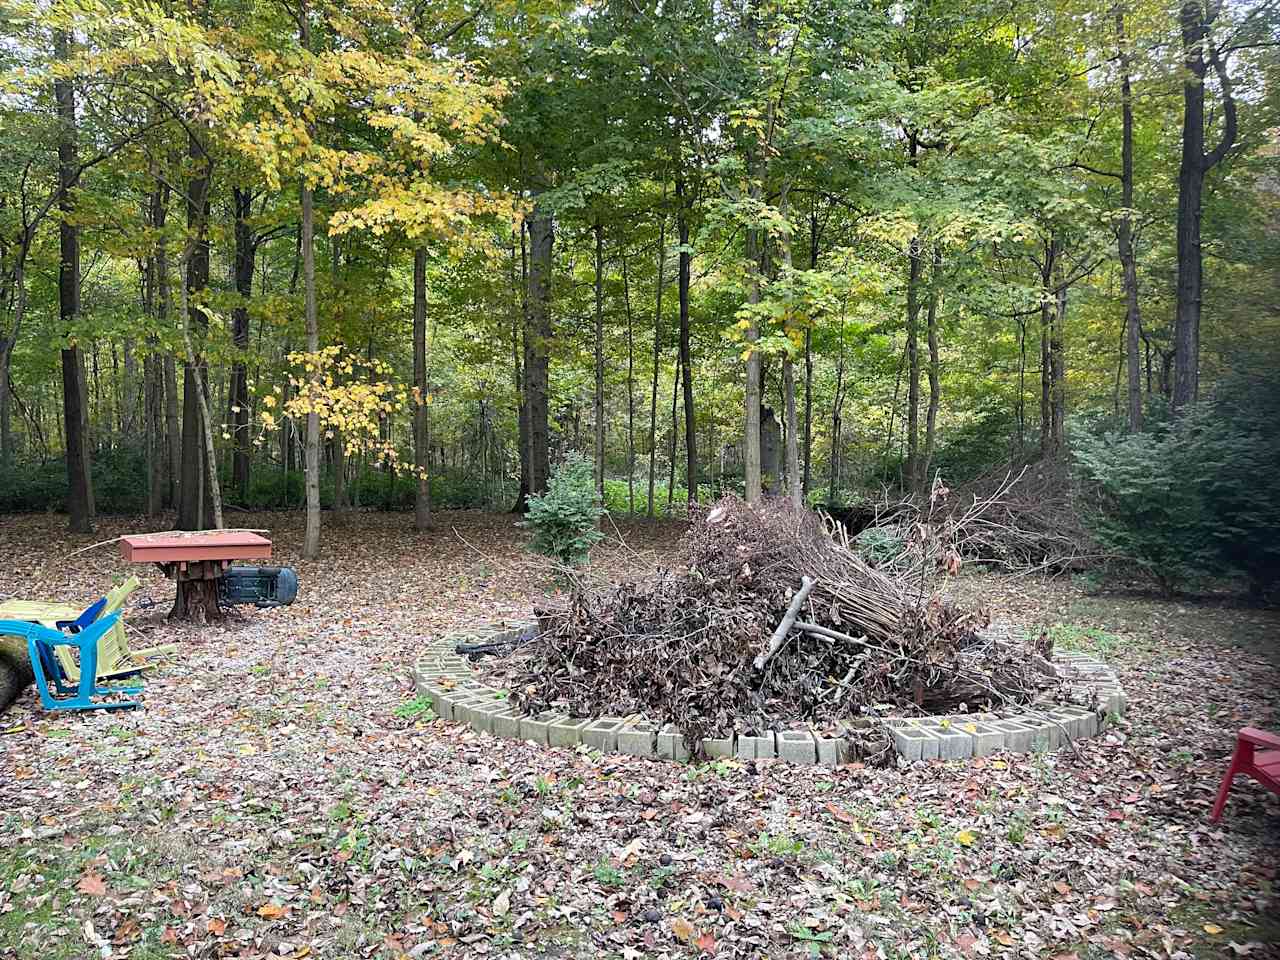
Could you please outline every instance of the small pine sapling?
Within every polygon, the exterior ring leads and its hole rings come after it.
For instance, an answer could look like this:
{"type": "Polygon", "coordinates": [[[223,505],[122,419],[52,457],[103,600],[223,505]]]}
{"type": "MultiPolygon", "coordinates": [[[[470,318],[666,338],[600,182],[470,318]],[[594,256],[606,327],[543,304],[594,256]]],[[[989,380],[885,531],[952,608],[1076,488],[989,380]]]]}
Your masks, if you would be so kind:
{"type": "Polygon", "coordinates": [[[575,453],[570,455],[553,471],[545,495],[529,497],[528,520],[534,531],[532,546],[535,551],[555,559],[568,566],[580,566],[587,561],[591,547],[604,536],[598,529],[599,518],[606,512],[599,501],[594,484],[592,462],[575,453]]]}

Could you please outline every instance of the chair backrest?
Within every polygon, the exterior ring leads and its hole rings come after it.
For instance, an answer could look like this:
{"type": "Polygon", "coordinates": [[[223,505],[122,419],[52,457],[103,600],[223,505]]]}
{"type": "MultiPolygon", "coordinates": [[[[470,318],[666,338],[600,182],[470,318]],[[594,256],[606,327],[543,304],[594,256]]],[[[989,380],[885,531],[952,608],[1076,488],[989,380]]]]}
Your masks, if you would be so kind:
{"type": "Polygon", "coordinates": [[[97,620],[107,602],[107,598],[103,597],[99,599],[87,608],[73,621],[69,623],[62,621],[57,622],[58,629],[68,629],[72,632],[80,632],[97,620]]]}
{"type": "Polygon", "coordinates": [[[107,593],[105,598],[106,602],[101,614],[109,614],[121,609],[130,596],[140,587],[140,580],[135,575],[130,577],[107,593]]]}

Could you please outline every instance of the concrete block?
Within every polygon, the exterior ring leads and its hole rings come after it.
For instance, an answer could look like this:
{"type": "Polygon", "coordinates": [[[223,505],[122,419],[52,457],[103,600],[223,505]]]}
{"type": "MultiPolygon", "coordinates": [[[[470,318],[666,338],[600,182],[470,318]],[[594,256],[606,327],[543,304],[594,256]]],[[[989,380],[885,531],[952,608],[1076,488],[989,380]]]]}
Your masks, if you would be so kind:
{"type": "Polygon", "coordinates": [[[582,731],[582,742],[592,748],[604,753],[612,753],[617,751],[617,731],[625,725],[625,719],[616,717],[602,717],[596,719],[582,731]]]}
{"type": "Polygon", "coordinates": [[[836,736],[815,735],[817,755],[817,762],[821,765],[828,768],[834,768],[841,764],[848,762],[850,753],[848,741],[844,737],[836,736]]]}
{"type": "Polygon", "coordinates": [[[430,667],[420,667],[415,674],[415,678],[418,683],[424,683],[443,680],[452,682],[455,675],[446,670],[430,667]]]}
{"type": "Polygon", "coordinates": [[[575,747],[582,742],[584,729],[594,722],[594,718],[575,718],[565,717],[552,722],[548,727],[548,744],[552,747],[575,747]]]}
{"type": "Polygon", "coordinates": [[[1020,721],[1006,719],[992,722],[992,726],[1001,732],[1004,739],[1004,748],[1012,752],[1023,753],[1031,752],[1034,733],[1034,729],[1020,721]]]}
{"type": "Polygon", "coordinates": [[[939,754],[939,740],[931,730],[911,722],[894,723],[888,727],[898,753],[908,761],[937,758],[939,754]]]}
{"type": "Polygon", "coordinates": [[[497,699],[489,700],[477,699],[472,709],[471,725],[475,729],[490,733],[495,733],[494,724],[494,719],[497,715],[510,712],[510,707],[505,699],[497,699]]]}
{"type": "Polygon", "coordinates": [[[625,754],[644,757],[652,757],[656,756],[657,740],[657,731],[653,724],[644,720],[635,720],[626,723],[616,731],[618,751],[625,754]]]}
{"type": "Polygon", "coordinates": [[[956,729],[968,735],[971,741],[971,756],[986,756],[994,753],[1004,748],[1005,740],[1004,734],[989,721],[963,720],[956,725],[956,729]]]}
{"type": "Polygon", "coordinates": [[[671,724],[666,724],[658,731],[657,740],[657,747],[658,755],[663,758],[683,763],[689,761],[690,753],[683,734],[679,728],[671,724]]]}
{"type": "Polygon", "coordinates": [[[488,721],[479,718],[479,713],[494,702],[490,697],[463,694],[456,697],[453,701],[453,718],[454,722],[465,724],[478,729],[484,729],[483,724],[488,721]]]}
{"type": "Polygon", "coordinates": [[[736,735],[731,731],[726,737],[714,738],[704,738],[701,743],[703,751],[708,759],[722,759],[734,757],[736,748],[736,735]]]}
{"type": "Polygon", "coordinates": [[[817,750],[815,737],[810,730],[794,730],[779,731],[776,736],[777,754],[779,758],[795,763],[811,765],[817,763],[817,750]]]}
{"type": "Polygon", "coordinates": [[[943,760],[966,759],[972,755],[972,738],[966,733],[956,727],[954,721],[953,720],[921,721],[919,726],[934,735],[938,741],[938,757],[943,760]]]}
{"type": "Polygon", "coordinates": [[[563,715],[548,711],[533,715],[527,715],[520,718],[519,725],[520,739],[529,740],[546,747],[549,741],[549,725],[552,720],[562,717],[563,715]]]}
{"type": "Polygon", "coordinates": [[[776,757],[776,742],[774,733],[770,730],[761,734],[749,736],[742,734],[737,735],[736,754],[740,759],[768,759],[776,757]]]}
{"type": "Polygon", "coordinates": [[[452,698],[449,692],[439,687],[426,687],[424,693],[430,700],[433,709],[437,716],[443,719],[453,721],[453,713],[452,698]]]}
{"type": "Polygon", "coordinates": [[[1096,730],[1096,719],[1092,712],[1076,706],[1060,706],[1050,711],[1049,716],[1060,724],[1073,741],[1086,738],[1093,735],[1096,730]],[[1092,721],[1092,730],[1088,721],[1092,721]]]}
{"type": "Polygon", "coordinates": [[[502,709],[491,715],[491,733],[495,736],[507,739],[520,739],[520,714],[509,705],[504,705],[502,709]]]}
{"type": "Polygon", "coordinates": [[[1063,745],[1064,741],[1061,729],[1042,714],[1031,712],[1022,716],[1021,722],[1031,730],[1031,752],[1049,752],[1057,749],[1063,745]]]}

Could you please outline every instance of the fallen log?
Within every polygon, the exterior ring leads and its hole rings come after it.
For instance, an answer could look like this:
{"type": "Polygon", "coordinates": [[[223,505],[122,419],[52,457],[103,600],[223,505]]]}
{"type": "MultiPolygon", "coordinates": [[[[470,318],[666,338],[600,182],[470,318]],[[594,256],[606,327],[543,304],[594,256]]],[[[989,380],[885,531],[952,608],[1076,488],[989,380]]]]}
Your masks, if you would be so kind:
{"type": "Polygon", "coordinates": [[[10,637],[2,637],[0,641],[0,711],[7,709],[17,698],[25,688],[33,682],[33,674],[25,645],[10,637]]]}

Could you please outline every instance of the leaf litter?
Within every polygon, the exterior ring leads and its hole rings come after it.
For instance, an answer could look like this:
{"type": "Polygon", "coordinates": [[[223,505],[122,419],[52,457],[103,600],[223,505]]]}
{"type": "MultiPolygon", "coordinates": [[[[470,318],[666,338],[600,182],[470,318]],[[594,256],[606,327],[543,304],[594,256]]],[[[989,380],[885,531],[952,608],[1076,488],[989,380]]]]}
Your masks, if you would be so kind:
{"type": "MultiPolygon", "coordinates": [[[[128,612],[129,630],[148,643],[180,642],[179,654],[150,673],[142,712],[47,715],[29,691],[6,713],[0,747],[0,793],[6,842],[0,874],[0,956],[29,957],[695,957],[1274,957],[1279,807],[1274,797],[1240,780],[1221,826],[1206,819],[1237,726],[1278,727],[1275,612],[1088,595],[1067,582],[960,575],[956,600],[982,598],[999,620],[1095,629],[1078,641],[1115,664],[1130,695],[1130,713],[1110,732],[1069,753],[873,769],[856,763],[831,771],[770,761],[686,766],[513,743],[397,709],[414,698],[407,671],[425,638],[481,619],[519,621],[559,587],[522,549],[526,535],[507,518],[462,512],[438,517],[435,532],[416,536],[402,516],[363,514],[329,522],[322,559],[300,563],[301,518],[290,515],[250,516],[245,524],[272,528],[279,560],[298,565],[304,591],[291,609],[245,612],[202,630],[163,622],[172,585],[149,573],[141,592],[157,606],[128,612]]],[[[101,550],[60,566],[58,558],[91,541],[65,534],[60,517],[0,518],[0,595],[90,601],[131,569],[101,550]]],[[[619,576],[670,563],[680,524],[619,524],[627,545],[613,540],[595,548],[598,568],[619,576]]],[[[102,521],[97,538],[141,530],[140,520],[102,521]]]]}

